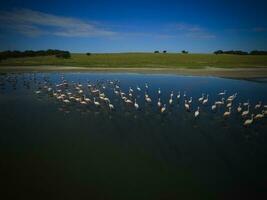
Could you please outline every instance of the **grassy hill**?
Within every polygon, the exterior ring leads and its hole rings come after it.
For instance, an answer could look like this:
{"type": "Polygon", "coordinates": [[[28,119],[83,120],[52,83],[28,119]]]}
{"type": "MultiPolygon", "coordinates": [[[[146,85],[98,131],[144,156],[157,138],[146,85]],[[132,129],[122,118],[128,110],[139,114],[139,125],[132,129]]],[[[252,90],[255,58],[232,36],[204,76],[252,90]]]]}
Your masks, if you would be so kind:
{"type": "Polygon", "coordinates": [[[259,55],[228,55],[224,54],[220,55],[208,54],[185,54],[169,53],[165,54],[143,53],[120,53],[98,54],[93,54],[89,56],[82,54],[78,54],[72,53],[70,59],[57,58],[54,56],[26,57],[24,58],[12,58],[0,61],[0,66],[38,66],[42,65],[83,67],[87,67],[102,68],[100,67],[111,68],[200,68],[209,67],[232,68],[264,67],[267,67],[267,56],[259,55]]]}

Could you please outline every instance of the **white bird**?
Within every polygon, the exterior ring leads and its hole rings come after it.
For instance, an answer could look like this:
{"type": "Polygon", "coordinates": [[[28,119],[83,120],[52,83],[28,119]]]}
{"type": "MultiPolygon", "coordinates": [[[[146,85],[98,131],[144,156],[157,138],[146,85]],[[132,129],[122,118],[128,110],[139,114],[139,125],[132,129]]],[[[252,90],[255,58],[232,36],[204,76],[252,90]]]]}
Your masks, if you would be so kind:
{"type": "Polygon", "coordinates": [[[184,91],[184,95],[183,95],[185,99],[186,95],[186,91],[184,91]]]}
{"type": "Polygon", "coordinates": [[[94,99],[94,105],[99,106],[100,106],[100,103],[99,102],[95,100],[95,96],[93,99],[94,99]]]}
{"type": "Polygon", "coordinates": [[[40,94],[41,92],[42,91],[38,90],[34,92],[37,94],[40,94]]]}
{"type": "Polygon", "coordinates": [[[119,91],[118,91],[114,89],[114,93],[117,95],[119,95],[119,91]]]}
{"type": "Polygon", "coordinates": [[[71,102],[67,99],[64,99],[63,102],[67,104],[71,102]]]}
{"type": "Polygon", "coordinates": [[[91,101],[91,99],[87,98],[84,94],[84,101],[87,101],[85,102],[90,103],[91,101]]]}
{"type": "Polygon", "coordinates": [[[133,93],[133,90],[130,86],[129,91],[129,93],[133,93]]]}
{"type": "Polygon", "coordinates": [[[150,97],[146,97],[145,99],[147,103],[151,103],[152,101],[150,97]]]}
{"type": "Polygon", "coordinates": [[[216,104],[212,105],[211,109],[214,110],[216,109],[216,104]]]}
{"type": "Polygon", "coordinates": [[[229,107],[229,110],[224,112],[223,116],[226,117],[230,116],[231,112],[231,107],[229,107]]]}
{"type": "Polygon", "coordinates": [[[197,118],[199,116],[200,112],[200,108],[198,107],[194,114],[195,118],[197,118]]]}
{"type": "Polygon", "coordinates": [[[249,99],[248,101],[243,103],[243,106],[248,106],[249,104],[249,99]]]}
{"type": "Polygon", "coordinates": [[[223,90],[225,91],[219,93],[218,95],[220,96],[225,95],[227,90],[223,90]]]}
{"type": "Polygon", "coordinates": [[[191,96],[188,102],[190,105],[192,102],[192,98],[191,96]]]}
{"type": "Polygon", "coordinates": [[[173,102],[172,95],[169,100],[169,104],[172,105],[173,102]]]}
{"type": "Polygon", "coordinates": [[[187,100],[185,100],[185,104],[184,105],[186,110],[189,111],[190,110],[190,106],[187,102],[187,100]]]}
{"type": "Polygon", "coordinates": [[[81,99],[80,104],[85,105],[87,105],[87,102],[83,100],[82,101],[81,99]]]}
{"type": "Polygon", "coordinates": [[[223,105],[224,103],[224,99],[223,97],[221,101],[215,101],[215,105],[223,105]]]}
{"type": "Polygon", "coordinates": [[[227,98],[227,101],[232,101],[236,98],[237,94],[238,93],[236,93],[232,95],[227,98]]]}
{"type": "Polygon", "coordinates": [[[163,104],[165,105],[161,108],[160,112],[161,110],[161,113],[164,113],[166,110],[166,104],[163,104]]]}
{"type": "Polygon", "coordinates": [[[262,102],[260,101],[259,100],[258,104],[255,105],[255,109],[259,109],[261,106],[262,102]]]}
{"type": "Polygon", "coordinates": [[[202,96],[197,100],[200,102],[202,102],[204,99],[204,93],[202,93],[202,96]]]}
{"type": "Polygon", "coordinates": [[[237,111],[239,114],[242,110],[241,104],[242,105],[243,104],[239,103],[239,105],[237,109],[237,111]]]}
{"type": "Polygon", "coordinates": [[[208,103],[208,99],[209,95],[207,95],[206,99],[203,100],[202,104],[204,105],[208,103]]]}
{"type": "Polygon", "coordinates": [[[172,91],[170,95],[171,99],[172,98],[174,94],[173,91],[172,91]]]}
{"type": "Polygon", "coordinates": [[[114,110],[114,105],[110,103],[109,102],[109,106],[110,110],[114,110]]]}
{"type": "Polygon", "coordinates": [[[180,99],[181,94],[180,96],[180,90],[177,95],[177,99],[180,99]]]}
{"type": "Polygon", "coordinates": [[[232,102],[229,102],[226,106],[227,108],[232,107],[232,102]]]}
{"type": "Polygon", "coordinates": [[[137,90],[140,91],[141,91],[141,89],[138,85],[137,87],[137,90]]]}
{"type": "Polygon", "coordinates": [[[250,106],[248,103],[248,107],[247,110],[243,111],[241,115],[243,117],[244,117],[249,114],[249,110],[250,106]]]}
{"type": "Polygon", "coordinates": [[[139,106],[136,100],[135,98],[134,108],[135,107],[137,109],[139,109],[139,106]]]}
{"type": "Polygon", "coordinates": [[[265,113],[264,109],[263,111],[262,109],[262,113],[257,114],[254,118],[255,119],[260,119],[264,117],[265,113]]]}
{"type": "Polygon", "coordinates": [[[145,83],[145,88],[148,89],[148,85],[149,84],[145,83]]]}
{"type": "Polygon", "coordinates": [[[162,94],[161,93],[160,87],[158,90],[158,95],[162,94]]]}
{"type": "Polygon", "coordinates": [[[161,105],[161,100],[162,99],[158,98],[158,102],[157,103],[158,107],[161,107],[162,103],[161,105]]]}
{"type": "Polygon", "coordinates": [[[132,104],[134,103],[129,99],[125,99],[125,103],[132,104]]]}
{"type": "Polygon", "coordinates": [[[252,124],[253,122],[254,114],[252,114],[251,117],[251,119],[247,119],[244,123],[243,125],[246,126],[248,126],[252,124]]]}

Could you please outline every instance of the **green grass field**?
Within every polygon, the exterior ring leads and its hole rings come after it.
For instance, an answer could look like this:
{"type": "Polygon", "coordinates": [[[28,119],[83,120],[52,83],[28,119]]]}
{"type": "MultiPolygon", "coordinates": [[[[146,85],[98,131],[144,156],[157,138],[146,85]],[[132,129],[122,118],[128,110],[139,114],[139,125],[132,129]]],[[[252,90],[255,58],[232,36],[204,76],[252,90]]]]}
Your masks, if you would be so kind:
{"type": "Polygon", "coordinates": [[[72,54],[70,59],[57,58],[54,56],[32,57],[20,58],[14,58],[0,61],[0,66],[38,66],[42,65],[83,67],[102,68],[149,68],[201,68],[208,67],[231,68],[238,68],[261,67],[267,67],[267,56],[256,56],[248,55],[244,56],[234,55],[225,55],[203,54],[183,54],[169,53],[165,54],[143,53],[115,53],[111,54],[93,54],[89,56],[82,54],[72,54]]]}

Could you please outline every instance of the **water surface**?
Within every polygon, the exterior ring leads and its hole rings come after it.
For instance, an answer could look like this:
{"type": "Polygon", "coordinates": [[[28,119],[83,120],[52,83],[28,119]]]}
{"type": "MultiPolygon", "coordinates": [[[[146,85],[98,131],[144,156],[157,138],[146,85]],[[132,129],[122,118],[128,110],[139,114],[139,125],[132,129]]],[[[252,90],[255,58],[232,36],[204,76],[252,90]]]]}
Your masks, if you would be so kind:
{"type": "MultiPolygon", "coordinates": [[[[258,114],[263,109],[255,110],[254,105],[259,101],[267,104],[267,81],[263,79],[253,81],[228,79],[212,77],[192,77],[188,76],[115,73],[23,73],[19,74],[0,74],[0,118],[1,124],[0,145],[1,167],[1,186],[10,197],[27,196],[66,199],[84,198],[99,199],[176,199],[181,198],[230,199],[264,192],[267,188],[267,159],[267,122],[266,118],[257,121],[247,128],[243,126],[244,121],[251,115],[244,119],[236,111],[239,102],[250,101],[253,113],[258,114]],[[65,105],[43,89],[45,80],[56,91],[55,85],[61,83],[63,77],[70,84],[79,83],[83,85],[84,92],[90,99],[94,96],[88,91],[87,83],[95,85],[110,98],[115,110],[111,112],[103,102],[99,109],[92,105],[83,105],[76,103],[65,105]],[[212,103],[216,100],[220,100],[217,94],[223,90],[227,90],[226,98],[237,92],[237,96],[233,104],[233,112],[229,118],[224,118],[223,113],[227,110],[224,105],[215,112],[211,110],[212,103]],[[128,93],[129,87],[135,89],[133,94],[140,106],[139,110],[124,103],[119,96],[115,95],[109,81],[117,82],[123,92],[128,93]],[[162,92],[161,97],[162,102],[167,104],[167,113],[161,114],[156,104],[158,97],[158,87],[162,92]],[[191,112],[187,112],[184,107],[184,90],[187,97],[193,97],[191,112]],[[205,106],[199,104],[197,100],[202,93],[209,94],[209,103],[205,106]],[[147,91],[152,100],[152,104],[147,104],[144,99],[145,83],[149,86],[147,91]],[[171,107],[168,103],[171,91],[174,91],[174,103],[171,107]],[[193,113],[200,105],[200,115],[196,120],[193,113]],[[179,90],[182,96],[179,101],[175,98],[179,90]],[[137,85],[141,88],[141,92],[136,91],[137,85]],[[42,92],[36,95],[37,90],[42,92]]],[[[69,91],[74,90],[69,85],[69,91]]]]}

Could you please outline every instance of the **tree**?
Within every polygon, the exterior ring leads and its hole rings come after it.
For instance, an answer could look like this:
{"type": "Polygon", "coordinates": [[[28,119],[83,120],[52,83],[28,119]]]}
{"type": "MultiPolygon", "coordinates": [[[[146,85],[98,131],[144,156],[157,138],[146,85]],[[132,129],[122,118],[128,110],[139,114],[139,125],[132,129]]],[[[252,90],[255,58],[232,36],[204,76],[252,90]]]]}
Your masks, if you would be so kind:
{"type": "Polygon", "coordinates": [[[90,56],[92,54],[88,52],[88,53],[85,54],[88,56],[90,56]]]}
{"type": "Polygon", "coordinates": [[[217,55],[219,54],[221,54],[225,53],[221,50],[218,50],[213,53],[217,55]]]}
{"type": "Polygon", "coordinates": [[[165,51],[164,49],[163,53],[167,53],[166,49],[165,51]]]}
{"type": "Polygon", "coordinates": [[[158,53],[160,52],[156,50],[155,52],[154,50],[154,53],[158,53]]]}
{"type": "Polygon", "coordinates": [[[181,53],[184,54],[188,54],[188,51],[182,50],[181,53]]]}
{"type": "Polygon", "coordinates": [[[70,53],[67,51],[63,51],[65,52],[62,52],[58,54],[56,54],[57,59],[58,58],[62,58],[67,59],[71,57],[70,53]]]}

